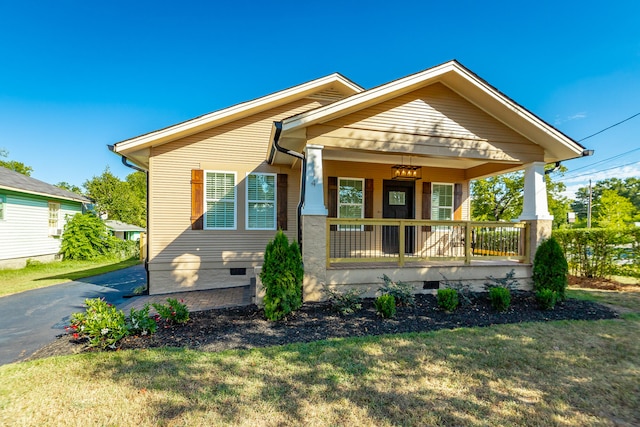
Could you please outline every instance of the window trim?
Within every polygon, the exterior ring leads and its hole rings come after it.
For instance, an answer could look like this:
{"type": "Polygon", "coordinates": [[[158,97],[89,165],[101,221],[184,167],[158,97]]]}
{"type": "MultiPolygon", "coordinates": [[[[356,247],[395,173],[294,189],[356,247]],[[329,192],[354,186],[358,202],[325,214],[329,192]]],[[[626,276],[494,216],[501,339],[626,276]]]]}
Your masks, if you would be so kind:
{"type": "MultiPolygon", "coordinates": [[[[434,187],[437,185],[447,186],[451,188],[451,206],[446,206],[444,207],[450,209],[450,219],[446,220],[436,219],[439,221],[454,221],[455,203],[455,183],[437,182],[431,182],[431,216],[432,220],[437,220],[433,218],[433,210],[434,206],[433,199],[435,191],[434,192],[434,187]]],[[[442,208],[438,203],[438,209],[442,208]]]]}
{"type": "Polygon", "coordinates": [[[237,209],[238,205],[237,200],[238,196],[237,185],[237,171],[211,170],[204,170],[203,189],[203,230],[233,231],[237,229],[237,209]],[[230,174],[234,176],[234,196],[233,201],[234,207],[233,212],[233,227],[207,227],[208,205],[209,202],[231,201],[231,199],[211,199],[207,198],[208,176],[209,173],[230,174]]]}
{"type": "Polygon", "coordinates": [[[61,207],[61,203],[53,201],[48,201],[48,232],[49,236],[59,236],[58,230],[62,228],[60,225],[61,221],[60,217],[61,207]],[[52,213],[55,213],[55,222],[56,222],[55,226],[52,226],[52,213]],[[52,210],[52,207],[56,208],[52,210]]]}
{"type": "Polygon", "coordinates": [[[277,216],[278,206],[277,202],[278,200],[278,193],[277,189],[278,185],[278,180],[277,173],[255,172],[247,172],[245,178],[245,229],[252,231],[263,231],[267,230],[270,231],[277,230],[278,226],[278,214],[277,216]],[[250,227],[249,220],[249,202],[264,202],[259,200],[253,200],[253,201],[249,199],[249,179],[248,179],[250,175],[255,175],[272,176],[274,180],[274,196],[273,203],[274,207],[273,216],[273,222],[274,226],[271,228],[258,228],[250,227]]]}
{"type": "MultiPolygon", "coordinates": [[[[360,181],[362,184],[362,201],[360,205],[361,207],[361,215],[360,219],[365,219],[365,192],[366,186],[365,178],[347,177],[337,177],[337,197],[336,210],[337,208],[336,217],[341,219],[340,212],[340,207],[344,205],[345,206],[358,206],[352,203],[344,204],[340,202],[340,196],[341,180],[349,180],[360,181]]],[[[363,231],[365,226],[358,226],[356,227],[344,225],[339,225],[337,229],[339,231],[363,231]]]]}

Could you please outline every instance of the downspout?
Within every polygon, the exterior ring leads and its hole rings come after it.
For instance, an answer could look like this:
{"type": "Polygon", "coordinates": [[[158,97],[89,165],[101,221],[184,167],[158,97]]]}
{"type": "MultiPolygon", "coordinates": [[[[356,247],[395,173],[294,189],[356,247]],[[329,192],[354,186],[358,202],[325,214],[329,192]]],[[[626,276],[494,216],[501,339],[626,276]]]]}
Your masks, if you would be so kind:
{"type": "Polygon", "coordinates": [[[128,167],[137,171],[145,173],[146,179],[147,190],[146,195],[147,217],[147,254],[145,254],[144,263],[145,272],[146,276],[146,288],[143,294],[148,296],[149,292],[149,271],[148,264],[149,232],[149,220],[148,222],[149,214],[149,175],[148,170],[143,169],[128,162],[128,160],[125,156],[121,155],[115,151],[114,145],[107,145],[108,149],[112,152],[121,156],[121,161],[124,166],[128,167]]]}
{"type": "Polygon", "coordinates": [[[274,122],[275,130],[273,144],[277,151],[302,160],[300,192],[299,203],[297,207],[298,239],[298,243],[302,252],[302,233],[301,214],[305,199],[307,161],[305,155],[301,153],[281,147],[279,144],[279,140],[282,130],[282,122],[274,122]]]}

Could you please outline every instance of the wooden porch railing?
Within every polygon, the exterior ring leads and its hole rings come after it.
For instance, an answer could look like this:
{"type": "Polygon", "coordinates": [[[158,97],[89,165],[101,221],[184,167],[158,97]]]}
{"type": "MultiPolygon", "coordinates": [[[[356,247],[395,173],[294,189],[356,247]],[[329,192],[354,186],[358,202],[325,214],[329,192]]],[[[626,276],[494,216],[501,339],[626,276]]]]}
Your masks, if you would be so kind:
{"type": "Polygon", "coordinates": [[[347,219],[327,218],[326,250],[327,267],[334,263],[395,262],[400,266],[404,266],[406,262],[458,260],[468,264],[473,260],[511,260],[523,262],[530,262],[529,246],[530,235],[528,223],[485,222],[379,219],[347,219]]]}

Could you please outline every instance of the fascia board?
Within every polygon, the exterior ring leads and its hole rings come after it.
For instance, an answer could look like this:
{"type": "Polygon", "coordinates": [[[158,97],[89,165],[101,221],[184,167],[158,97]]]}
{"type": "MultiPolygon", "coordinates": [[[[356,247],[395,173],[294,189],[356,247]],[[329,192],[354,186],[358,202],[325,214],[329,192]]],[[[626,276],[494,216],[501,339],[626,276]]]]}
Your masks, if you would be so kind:
{"type": "Polygon", "coordinates": [[[26,194],[34,195],[44,197],[51,199],[65,200],[72,201],[80,203],[91,203],[91,200],[84,198],[74,198],[57,195],[29,190],[26,190],[12,187],[3,185],[0,185],[0,189],[3,189],[9,191],[26,194]]]}
{"type": "Polygon", "coordinates": [[[242,118],[287,102],[293,97],[302,97],[315,91],[322,87],[337,83],[354,92],[362,92],[364,89],[337,73],[324,77],[250,101],[245,102],[192,119],[169,127],[114,144],[114,151],[121,154],[125,154],[129,151],[158,145],[242,118]]]}

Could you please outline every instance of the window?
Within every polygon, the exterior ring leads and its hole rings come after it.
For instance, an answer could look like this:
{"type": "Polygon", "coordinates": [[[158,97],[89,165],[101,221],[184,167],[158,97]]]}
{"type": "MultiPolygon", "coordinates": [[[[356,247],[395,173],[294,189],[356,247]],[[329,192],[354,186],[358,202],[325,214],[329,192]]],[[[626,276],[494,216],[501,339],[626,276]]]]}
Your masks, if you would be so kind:
{"type": "MultiPolygon", "coordinates": [[[[364,186],[364,179],[352,178],[338,178],[338,218],[364,218],[364,194],[363,190],[364,186]]],[[[362,226],[357,226],[341,225],[338,230],[345,231],[353,231],[362,230],[362,226]]]]}
{"type": "Polygon", "coordinates": [[[453,194],[454,184],[434,184],[432,185],[431,206],[431,220],[453,220],[453,194]]]}
{"type": "Polygon", "coordinates": [[[246,180],[247,194],[247,207],[246,228],[252,230],[276,230],[276,174],[255,173],[248,175],[246,180]]]}
{"type": "Polygon", "coordinates": [[[205,198],[206,210],[204,216],[204,229],[223,229],[232,230],[236,229],[236,193],[235,186],[236,176],[235,172],[227,172],[207,171],[205,182],[205,198]]]}
{"type": "Polygon", "coordinates": [[[6,196],[2,195],[0,195],[0,220],[4,220],[5,218],[5,212],[6,200],[6,196]]]}
{"type": "Polygon", "coordinates": [[[54,202],[48,202],[48,219],[49,235],[56,236],[61,234],[59,230],[60,229],[59,224],[60,207],[60,203],[54,202]]]}

